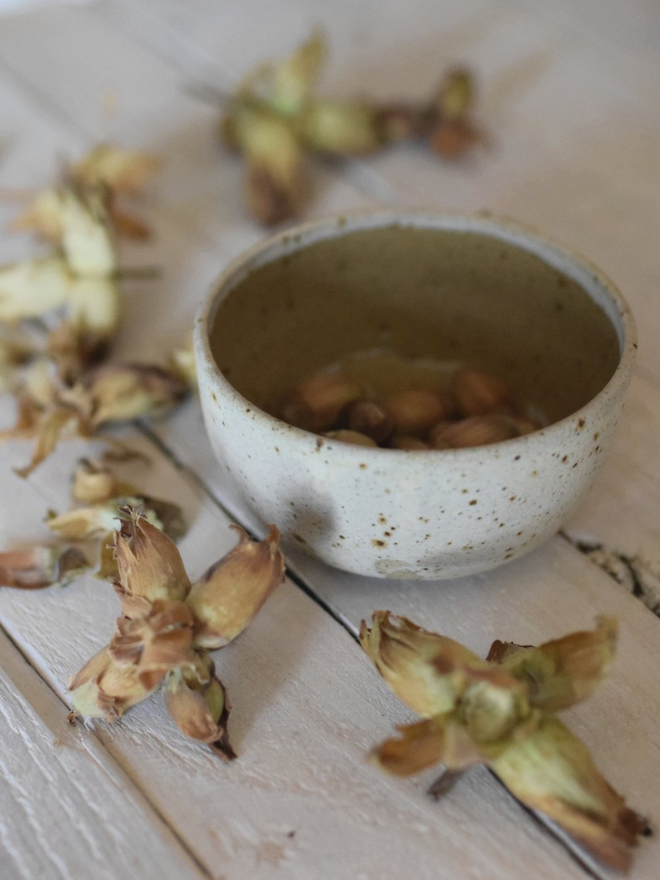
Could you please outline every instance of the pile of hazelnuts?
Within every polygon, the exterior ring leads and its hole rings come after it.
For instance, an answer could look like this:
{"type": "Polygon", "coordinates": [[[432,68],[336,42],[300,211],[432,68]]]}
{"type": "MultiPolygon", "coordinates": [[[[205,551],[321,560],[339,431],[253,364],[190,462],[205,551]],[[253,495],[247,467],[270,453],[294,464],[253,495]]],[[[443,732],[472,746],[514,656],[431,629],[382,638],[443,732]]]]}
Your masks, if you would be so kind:
{"type": "Polygon", "coordinates": [[[370,399],[355,380],[338,370],[316,374],[300,383],[285,396],[279,416],[290,424],[328,438],[363,446],[408,450],[449,449],[482,446],[514,438],[541,429],[541,423],[526,414],[506,384],[496,375],[468,366],[458,369],[452,377],[447,390],[439,390],[422,387],[410,387],[382,399],[370,399]]]}

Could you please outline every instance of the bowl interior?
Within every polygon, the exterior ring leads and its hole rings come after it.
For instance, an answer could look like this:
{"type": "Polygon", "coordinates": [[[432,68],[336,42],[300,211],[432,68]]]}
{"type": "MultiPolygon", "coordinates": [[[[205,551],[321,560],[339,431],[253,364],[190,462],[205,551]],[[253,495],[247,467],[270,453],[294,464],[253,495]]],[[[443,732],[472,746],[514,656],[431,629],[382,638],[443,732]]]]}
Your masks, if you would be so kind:
{"type": "Polygon", "coordinates": [[[418,227],[393,223],[383,227],[338,231],[331,237],[270,252],[267,261],[230,282],[216,309],[211,328],[211,349],[223,375],[243,396],[257,406],[275,415],[282,395],[303,378],[358,353],[382,350],[405,358],[451,362],[469,362],[500,375],[520,397],[536,405],[551,422],[561,419],[581,408],[607,384],[620,361],[620,339],[611,317],[613,304],[596,302],[592,291],[529,250],[500,237],[481,232],[418,227]]]}

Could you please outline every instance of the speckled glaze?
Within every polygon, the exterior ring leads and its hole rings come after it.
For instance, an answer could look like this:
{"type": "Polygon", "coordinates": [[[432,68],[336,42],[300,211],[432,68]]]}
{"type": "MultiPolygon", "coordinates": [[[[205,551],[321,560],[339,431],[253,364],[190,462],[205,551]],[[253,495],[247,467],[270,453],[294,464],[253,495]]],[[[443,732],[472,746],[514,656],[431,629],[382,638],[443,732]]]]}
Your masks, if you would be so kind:
{"type": "Polygon", "coordinates": [[[423,212],[354,215],[304,225],[261,243],[232,264],[217,282],[196,321],[195,344],[201,400],[207,430],[219,462],[264,522],[274,522],[285,536],[332,566],[368,576],[409,579],[446,579],[486,571],[527,553],[556,532],[592,482],[610,446],[632,370],[636,346],[635,327],[628,305],[613,284],[584,259],[573,255],[517,224],[488,217],[441,216],[423,212]],[[255,406],[226,381],[211,352],[209,336],[218,304],[253,270],[320,240],[393,225],[487,235],[532,253],[576,282],[602,310],[616,330],[621,358],[613,375],[602,390],[578,411],[530,435],[485,447],[456,450],[409,451],[365,448],[325,439],[286,424],[255,406]]]}

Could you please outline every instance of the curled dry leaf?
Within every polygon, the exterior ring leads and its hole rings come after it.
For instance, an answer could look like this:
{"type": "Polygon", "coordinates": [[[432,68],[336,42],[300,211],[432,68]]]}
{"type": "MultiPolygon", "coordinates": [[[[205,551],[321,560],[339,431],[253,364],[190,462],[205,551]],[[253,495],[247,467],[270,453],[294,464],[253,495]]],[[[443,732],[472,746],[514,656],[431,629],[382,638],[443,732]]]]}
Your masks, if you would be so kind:
{"type": "Polygon", "coordinates": [[[186,382],[190,388],[197,392],[198,385],[196,364],[193,346],[192,334],[190,334],[188,339],[184,345],[178,347],[171,352],[168,363],[169,368],[186,382]]]}
{"type": "Polygon", "coordinates": [[[65,586],[89,569],[89,564],[81,551],[66,544],[53,544],[44,546],[37,546],[24,550],[9,551],[0,554],[0,586],[7,586],[22,589],[39,589],[51,586],[65,586]]]}
{"type": "Polygon", "coordinates": [[[82,714],[103,715],[111,720],[151,693],[164,681],[168,708],[180,730],[189,737],[208,743],[216,753],[228,760],[235,756],[227,737],[229,702],[204,646],[223,647],[246,627],[283,576],[283,562],[277,546],[279,535],[274,525],[263,542],[252,542],[241,529],[239,544],[192,587],[173,541],[153,527],[136,509],[123,509],[121,532],[116,534],[114,544],[118,573],[116,588],[121,600],[123,616],[117,619],[116,631],[109,645],[86,665],[72,683],[74,709],[82,714]]]}
{"type": "Polygon", "coordinates": [[[373,761],[396,775],[409,775],[441,762],[452,772],[480,762],[489,766],[521,802],[548,815],[597,858],[615,869],[628,871],[632,860],[631,848],[648,828],[645,820],[627,806],[600,774],[584,744],[552,714],[555,710],[565,708],[588,696],[606,673],[613,657],[617,625],[613,618],[601,618],[595,631],[576,633],[531,649],[495,641],[486,662],[453,640],[422,629],[404,618],[392,618],[388,612],[375,612],[371,629],[363,621],[360,636],[362,645],[394,692],[426,720],[399,728],[399,737],[384,743],[372,752],[373,761]]]}

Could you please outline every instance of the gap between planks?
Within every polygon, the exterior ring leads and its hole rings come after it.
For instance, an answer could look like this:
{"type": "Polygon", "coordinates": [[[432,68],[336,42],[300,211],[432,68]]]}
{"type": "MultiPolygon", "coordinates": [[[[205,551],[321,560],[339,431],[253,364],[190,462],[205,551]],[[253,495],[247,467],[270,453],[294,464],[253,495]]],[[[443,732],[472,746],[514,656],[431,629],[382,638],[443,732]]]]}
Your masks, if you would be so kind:
{"type": "MultiPolygon", "coordinates": [[[[95,863],[95,876],[112,880],[114,870],[123,862],[125,870],[141,867],[141,877],[157,880],[168,865],[176,866],[179,878],[211,880],[212,875],[173,826],[167,821],[158,808],[122,769],[98,737],[93,727],[84,725],[85,735],[82,741],[65,718],[69,708],[5,628],[0,623],[0,687],[12,690],[16,714],[23,716],[32,729],[42,726],[46,729],[31,736],[32,749],[46,753],[38,757],[46,759],[49,748],[66,749],[65,762],[58,761],[56,766],[49,764],[49,776],[56,781],[52,792],[41,792],[38,812],[42,817],[52,809],[58,814],[51,832],[57,830],[57,823],[68,820],[61,805],[74,803],[81,789],[89,789],[89,797],[99,796],[73,834],[80,844],[63,854],[60,849],[55,857],[44,852],[47,864],[41,866],[41,871],[57,862],[57,876],[75,880],[79,875],[76,863],[85,856],[98,859],[103,853],[109,860],[115,847],[110,843],[111,836],[98,842],[91,819],[101,802],[108,805],[107,821],[113,824],[113,835],[121,834],[128,838],[128,845],[117,860],[106,866],[95,863]],[[134,827],[148,836],[149,845],[140,837],[131,850],[130,837],[134,827]],[[86,756],[91,762],[80,768],[79,764],[86,756]],[[57,800],[57,808],[48,802],[51,795],[57,800]],[[168,848],[165,855],[163,844],[168,848]]],[[[0,864],[3,868],[3,880],[10,880],[12,867],[7,863],[11,857],[6,847],[4,855],[0,849],[0,864]]],[[[2,737],[5,760],[13,754],[6,730],[2,737]]],[[[10,780],[5,777],[2,790],[11,797],[10,780]]],[[[39,859],[41,852],[40,836],[32,858],[39,859]]],[[[10,724],[10,736],[20,733],[10,724]]],[[[49,842],[46,835],[43,842],[45,851],[49,842]]],[[[46,872],[46,878],[56,876],[46,872]]]]}
{"type": "MultiPolygon", "coordinates": [[[[187,469],[203,487],[206,492],[213,501],[217,503],[217,498],[215,498],[213,494],[205,487],[201,481],[193,471],[189,469],[187,469]]],[[[343,625],[347,628],[346,623],[342,621],[334,615],[333,616],[343,625]]],[[[313,593],[309,593],[317,602],[319,601],[317,597],[315,597],[313,593]]],[[[322,602],[319,602],[326,611],[329,610],[322,602]]],[[[161,448],[165,450],[168,447],[162,446],[161,448]]],[[[175,456],[171,456],[173,461],[175,460],[175,456]]],[[[231,518],[234,519],[234,517],[231,518]]]]}

